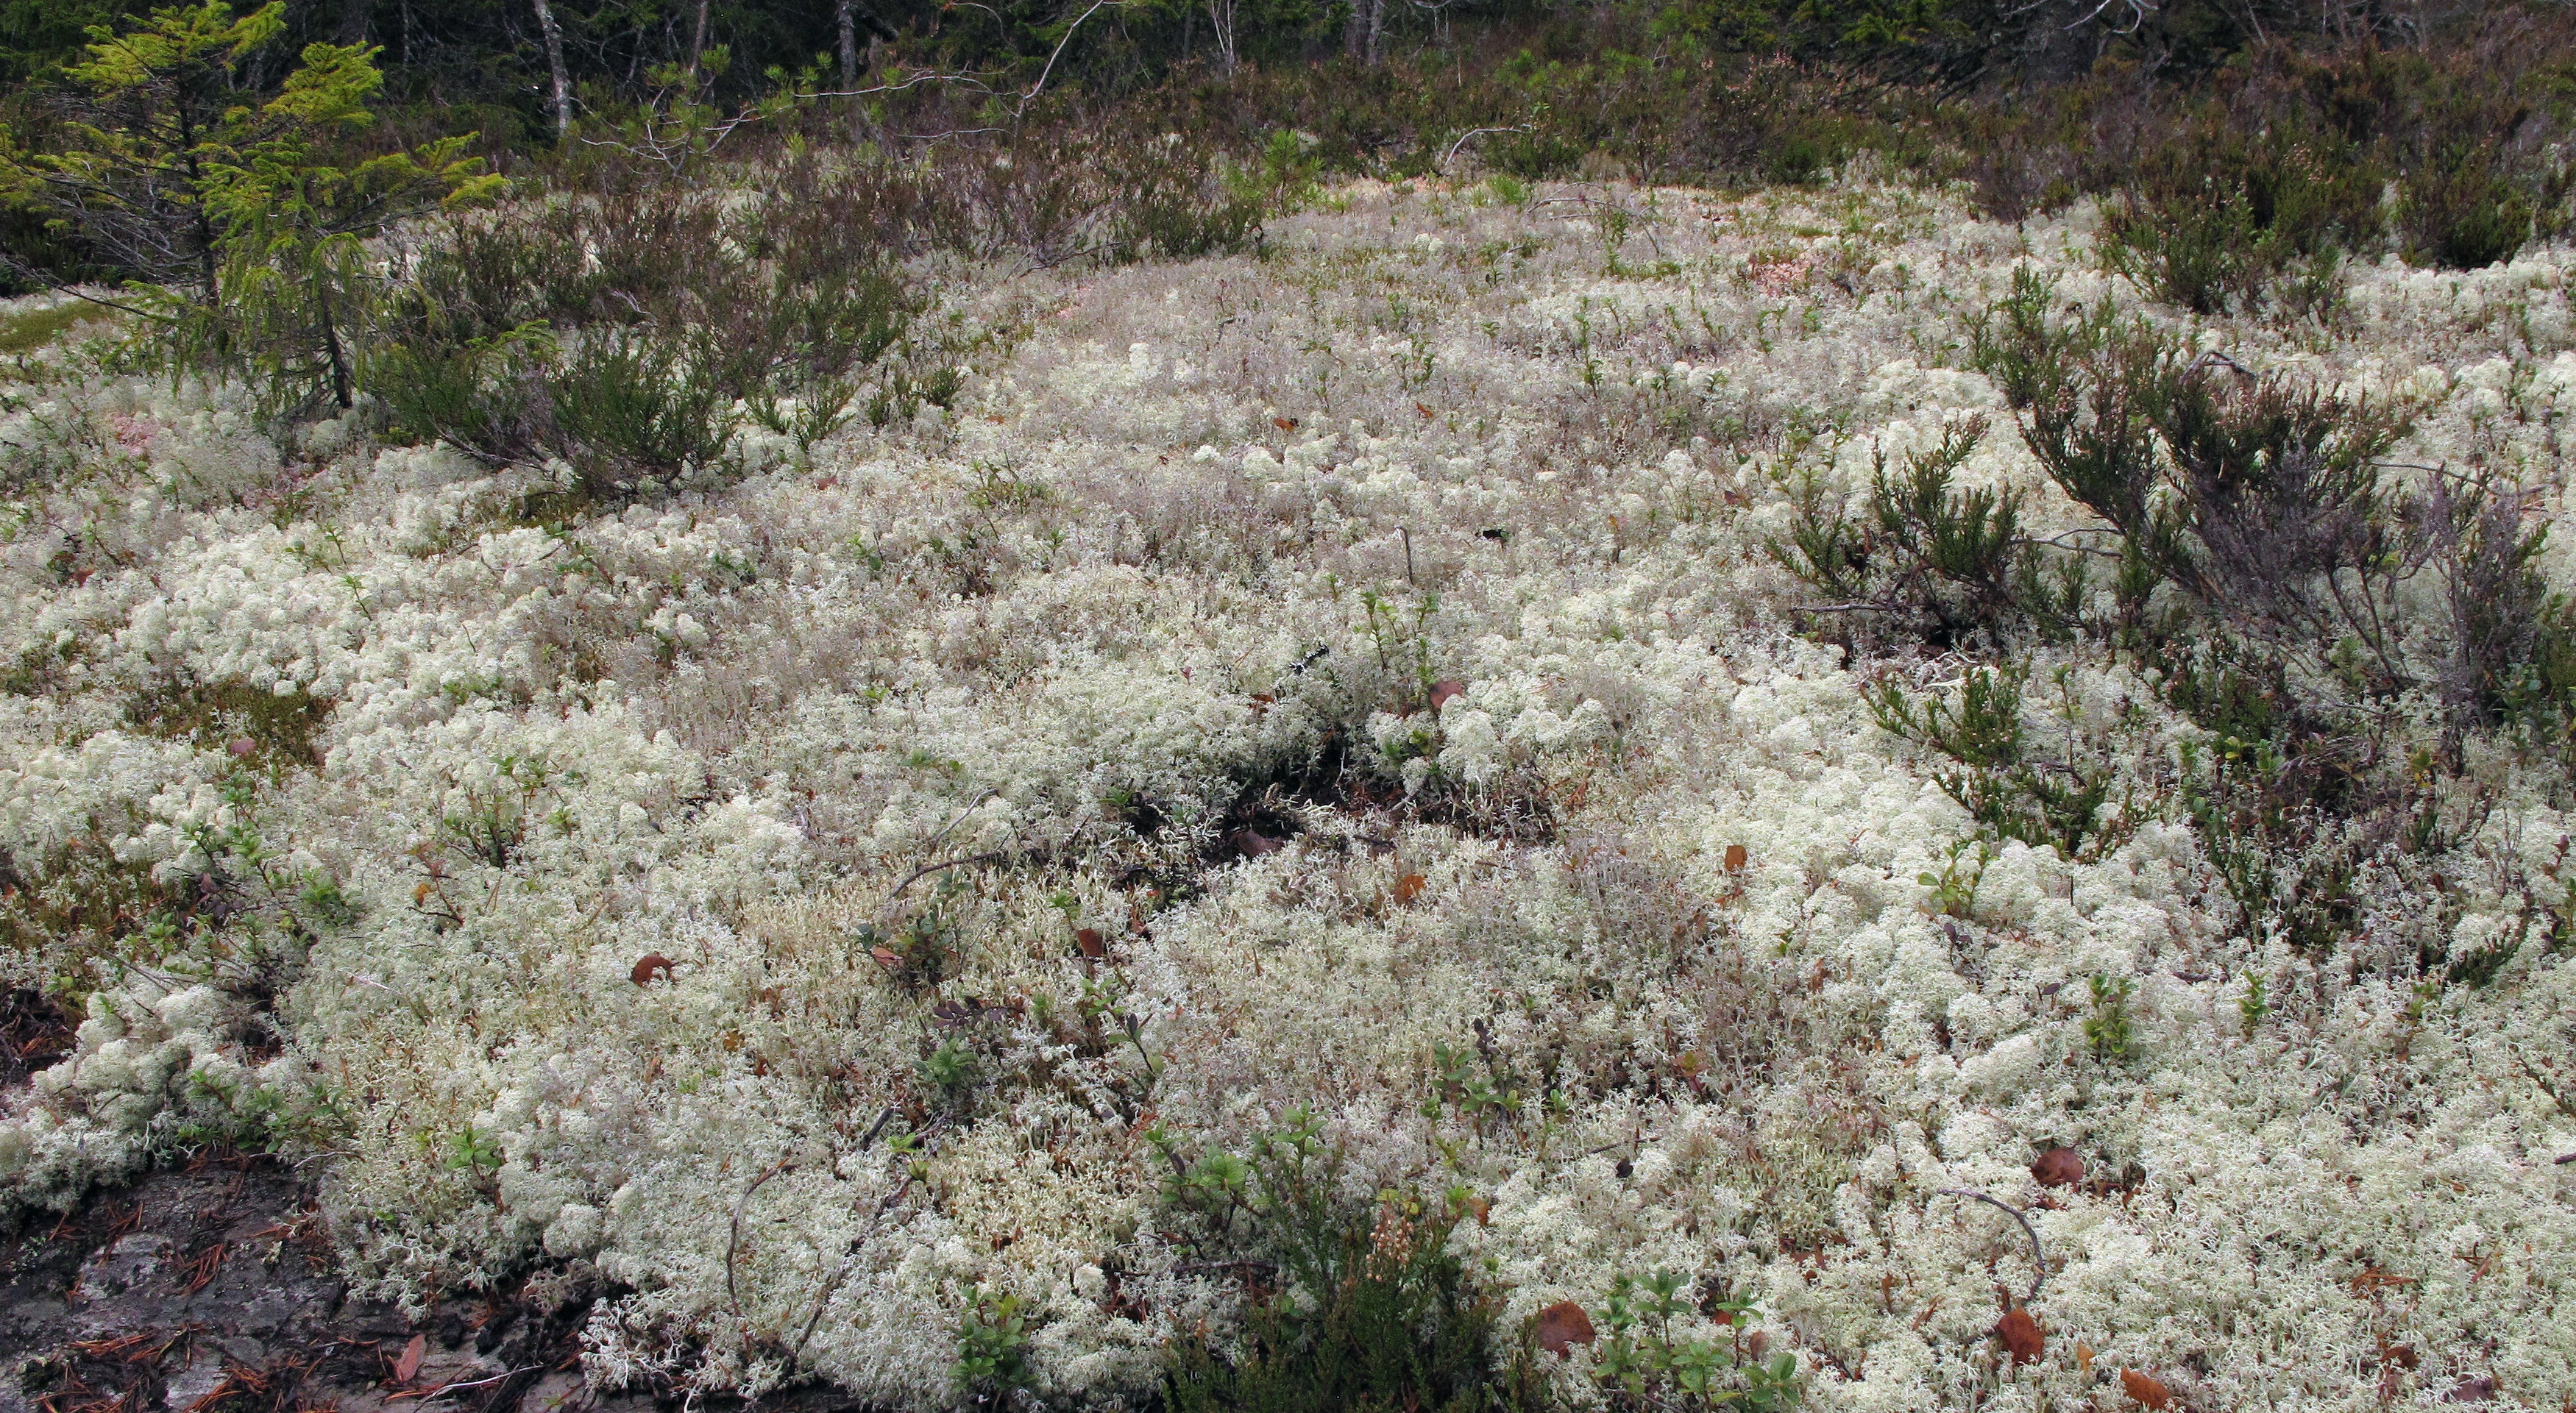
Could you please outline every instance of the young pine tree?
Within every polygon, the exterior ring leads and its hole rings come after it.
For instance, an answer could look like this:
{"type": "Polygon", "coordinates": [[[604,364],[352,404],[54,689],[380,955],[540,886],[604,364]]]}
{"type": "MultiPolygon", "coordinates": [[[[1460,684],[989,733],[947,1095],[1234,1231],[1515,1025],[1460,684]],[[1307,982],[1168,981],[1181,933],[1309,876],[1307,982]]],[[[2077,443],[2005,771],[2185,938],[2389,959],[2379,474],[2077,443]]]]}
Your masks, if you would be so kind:
{"type": "Polygon", "coordinates": [[[163,8],[123,33],[93,25],[84,60],[65,69],[67,85],[49,96],[62,120],[43,151],[0,139],[0,200],[36,212],[128,277],[128,298],[111,303],[141,317],[181,361],[254,378],[279,411],[325,393],[342,408],[353,402],[353,337],[361,330],[371,289],[360,254],[363,241],[402,216],[487,197],[500,182],[463,153],[472,135],[443,138],[414,148],[370,152],[362,140],[373,119],[365,104],[383,85],[373,46],[313,44],[265,102],[242,87],[248,58],[283,30],[282,1],[238,17],[223,0],[163,8]]]}

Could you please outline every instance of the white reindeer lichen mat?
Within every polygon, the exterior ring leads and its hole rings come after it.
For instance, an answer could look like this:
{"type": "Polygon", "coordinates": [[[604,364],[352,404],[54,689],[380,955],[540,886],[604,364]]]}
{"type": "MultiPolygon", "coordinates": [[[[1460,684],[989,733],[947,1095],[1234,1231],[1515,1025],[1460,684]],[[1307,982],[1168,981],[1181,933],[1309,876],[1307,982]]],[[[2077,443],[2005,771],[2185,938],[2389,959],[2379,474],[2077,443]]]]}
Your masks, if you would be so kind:
{"type": "MultiPolygon", "coordinates": [[[[1258,1136],[1304,1132],[1352,1203],[1425,1204],[1507,1343],[1540,1311],[1674,1271],[1699,1284],[1680,1323],[1722,1345],[1732,1300],[1818,1409],[2111,1407],[2132,1370],[2196,1408],[2373,1408],[2471,1390],[2539,1409],[2575,1398],[2576,1138],[2575,875],[2557,753],[2469,741],[2428,836],[2350,855],[2324,941],[2240,901],[2193,773],[2235,748],[2178,710],[2134,653],[2034,636],[2008,656],[2026,729],[2101,785],[2062,847],[1986,827],[1959,762],[1890,724],[1889,701],[1953,702],[1987,667],[1829,601],[1771,549],[1946,438],[1958,486],[2018,492],[2027,535],[2076,545],[2100,522],[2052,482],[1969,343],[2020,273],[2052,321],[2101,302],[2229,365],[2407,413],[2388,479],[2495,467],[2529,527],[2558,526],[2531,571],[2576,589],[2559,435],[2576,396],[2566,248],[2466,274],[2357,266],[2328,313],[2187,319],[2101,269],[2086,221],[1981,224],[1943,195],[1850,178],[1795,192],[1336,188],[1241,258],[955,278],[930,316],[963,373],[951,405],[795,449],[738,433],[739,479],[541,525],[523,513],[530,476],[372,439],[360,415],[273,445],[223,396],[110,378],[10,390],[0,763],[10,986],[67,989],[88,1006],[76,1053],[6,1100],[0,1158],[9,1203],[56,1208],[190,1144],[231,1138],[311,1161],[347,1264],[366,1288],[414,1299],[519,1275],[599,1291],[585,1356],[599,1386],[755,1392],[815,1376],[893,1408],[948,1407],[1001,1366],[1050,1408],[1150,1397],[1179,1338],[1234,1339],[1248,1283],[1207,1237],[1258,1136]]],[[[1598,1407],[1607,1331],[1535,1357],[1551,1398],[1598,1407]]]]}

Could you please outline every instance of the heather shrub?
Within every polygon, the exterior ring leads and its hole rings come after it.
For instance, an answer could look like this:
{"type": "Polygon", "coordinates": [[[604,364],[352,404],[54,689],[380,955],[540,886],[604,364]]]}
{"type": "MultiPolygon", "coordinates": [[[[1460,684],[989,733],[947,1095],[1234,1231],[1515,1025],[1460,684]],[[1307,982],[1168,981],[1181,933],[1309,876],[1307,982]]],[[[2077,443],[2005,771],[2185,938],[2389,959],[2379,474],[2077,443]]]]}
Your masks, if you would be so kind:
{"type": "Polygon", "coordinates": [[[714,466],[728,438],[726,389],[720,384],[712,347],[690,348],[637,331],[606,330],[586,338],[543,381],[548,417],[547,442],[573,464],[585,491],[611,498],[714,466]]]}
{"type": "Polygon", "coordinates": [[[2105,218],[2113,265],[2138,276],[2162,297],[2197,313],[2213,313],[2231,300],[2250,305],[2260,299],[2273,281],[2302,263],[2331,262],[2340,251],[2367,248],[2380,235],[2383,174],[2362,149],[2322,131],[2304,130],[2294,118],[2265,131],[2246,132],[2222,113],[2198,120],[2137,158],[2123,176],[2120,199],[2105,218]]]}
{"type": "Polygon", "coordinates": [[[1164,1392],[1168,1407],[1193,1410],[1509,1409],[1535,1403],[1530,1376],[1498,1377],[1496,1365],[1515,1352],[1496,1348],[1498,1311],[1447,1249],[1450,1230],[1469,1213],[1457,1197],[1436,1203],[1394,1190],[1359,1203],[1344,1195],[1344,1162],[1304,1111],[1291,1111],[1281,1130],[1255,1135],[1247,1155],[1210,1151],[1188,1162],[1167,1137],[1159,1141],[1172,1170],[1165,1198],[1197,1221],[1210,1254],[1259,1253],[1217,1265],[1243,1280],[1249,1312],[1234,1349],[1223,1352],[1193,1341],[1177,1344],[1164,1392]]]}

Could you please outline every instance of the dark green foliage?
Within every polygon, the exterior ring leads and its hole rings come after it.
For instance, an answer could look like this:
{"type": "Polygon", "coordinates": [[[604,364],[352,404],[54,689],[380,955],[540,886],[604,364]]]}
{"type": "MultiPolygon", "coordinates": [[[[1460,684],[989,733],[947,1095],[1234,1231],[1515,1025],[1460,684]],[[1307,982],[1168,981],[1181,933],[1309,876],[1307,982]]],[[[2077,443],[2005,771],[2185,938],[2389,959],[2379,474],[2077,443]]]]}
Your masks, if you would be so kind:
{"type": "Polygon", "coordinates": [[[518,336],[455,342],[426,338],[390,344],[373,352],[360,367],[361,381],[381,398],[389,411],[391,434],[419,441],[443,441],[489,463],[506,462],[534,447],[527,397],[532,369],[543,366],[548,336],[537,325],[518,336]]]}
{"type": "Polygon", "coordinates": [[[1892,682],[1882,683],[1867,697],[1874,719],[1888,733],[1941,753],[1954,765],[1935,774],[1944,791],[1962,805],[1988,836],[2054,848],[2069,858],[2090,858],[2128,837],[2123,818],[2104,819],[2104,809],[2113,802],[2117,778],[2105,745],[2082,750],[2070,726],[2062,748],[2044,750],[2041,738],[2028,730],[2023,720],[2025,671],[2008,664],[1999,668],[1971,667],[1963,676],[1956,695],[1910,694],[1892,682]]]}
{"type": "Polygon", "coordinates": [[[1994,622],[2014,606],[2013,569],[2024,550],[2018,493],[1988,488],[1953,491],[1951,478],[1985,435],[1989,424],[1979,417],[1945,427],[1941,441],[1930,451],[1909,454],[1902,471],[1891,479],[1883,452],[1874,460],[1872,510],[1889,565],[1891,592],[1922,605],[1937,623],[1940,640],[1953,640],[1965,629],[1994,622]]]}
{"type": "Polygon", "coordinates": [[[2397,218],[2407,237],[2406,253],[2414,262],[2449,269],[2475,269],[2509,259],[2532,235],[2535,212],[2532,202],[2503,174],[2501,157],[2491,148],[2446,154],[2453,160],[2427,162],[2410,171],[2401,189],[2397,218]]]}
{"type": "Polygon", "coordinates": [[[2273,375],[2257,377],[2211,356],[2188,357],[2150,332],[2097,322],[2073,330],[2014,312],[2010,301],[1987,320],[1980,358],[2030,395],[2023,439],[2059,488],[2117,532],[2123,626],[2134,641],[2155,589],[2170,584],[2212,617],[2275,636],[2296,635],[2321,646],[2358,638],[2388,689],[2405,675],[2395,662],[2387,601],[2396,581],[2422,561],[2414,507],[2383,490],[2379,464],[2407,429],[2403,416],[2273,375]]]}
{"type": "Polygon", "coordinates": [[[585,489],[598,496],[616,496],[714,464],[721,455],[729,430],[723,413],[730,401],[707,359],[653,335],[616,329],[593,335],[543,383],[551,416],[551,446],[573,463],[585,489]]]}
{"type": "Polygon", "coordinates": [[[2533,235],[2538,199],[2555,208],[2565,202],[2564,171],[2551,172],[2517,144],[2536,116],[2530,106],[2497,86],[2440,74],[2421,83],[2427,91],[2418,101],[2419,123],[2406,136],[2413,158],[2400,185],[2397,212],[2405,257],[2416,263],[2451,269],[2479,268],[2510,258],[2533,235]]]}
{"type": "Polygon", "coordinates": [[[829,172],[811,158],[789,163],[776,185],[739,210],[715,190],[619,185],[583,198],[448,223],[433,233],[387,320],[392,336],[369,360],[364,381],[389,404],[397,433],[449,442],[495,464],[559,455],[576,468],[584,496],[616,500],[667,482],[684,468],[719,468],[739,400],[750,417],[808,448],[849,421],[862,378],[899,345],[919,300],[892,265],[907,248],[893,238],[918,211],[918,176],[862,165],[829,172]]]}
{"type": "Polygon", "coordinates": [[[1503,1409],[1536,1406],[1528,1350],[1496,1349],[1499,1303],[1478,1288],[1446,1247],[1449,1233],[1465,1211],[1462,1198],[1433,1202],[1391,1190],[1366,1203],[1344,1194],[1342,1155],[1325,1143],[1312,1117],[1296,1111],[1279,1131],[1259,1136],[1245,1157],[1214,1151],[1186,1164],[1168,1135],[1152,1135],[1174,1169],[1166,1199],[1195,1217],[1211,1254],[1242,1254],[1230,1267],[1246,1275],[1246,1316],[1241,1345],[1231,1352],[1191,1340],[1174,1345],[1166,1378],[1165,1404],[1177,1413],[1341,1413],[1503,1409]]]}
{"type": "Polygon", "coordinates": [[[2217,112],[2141,156],[2122,187],[2122,200],[2107,214],[2106,231],[2114,259],[2163,297],[2201,314],[2259,302],[2273,281],[2303,263],[2332,262],[2339,252],[2368,245],[2380,232],[2383,173],[2354,143],[2287,124],[2267,131],[2247,131],[2217,112]]]}
{"type": "Polygon", "coordinates": [[[1946,648],[1976,637],[1993,642],[2009,623],[2025,622],[2031,610],[2054,600],[2020,524],[2021,500],[2016,493],[1988,488],[1954,489],[1952,478],[1986,434],[1989,423],[1975,417],[1946,427],[1937,445],[1908,455],[1893,472],[1882,452],[1876,459],[1866,517],[1851,519],[1811,480],[1801,487],[1789,538],[1766,545],[1773,560],[1838,601],[1819,611],[1873,610],[1913,627],[1929,645],[1946,648]]]}
{"type": "Polygon", "coordinates": [[[1239,174],[1212,170],[1205,147],[1176,134],[1113,145],[1104,156],[1103,176],[1125,198],[1115,206],[1106,239],[1107,252],[1113,259],[1190,258],[1243,250],[1257,238],[1272,195],[1293,179],[1274,165],[1266,174],[1251,169],[1239,174]]]}

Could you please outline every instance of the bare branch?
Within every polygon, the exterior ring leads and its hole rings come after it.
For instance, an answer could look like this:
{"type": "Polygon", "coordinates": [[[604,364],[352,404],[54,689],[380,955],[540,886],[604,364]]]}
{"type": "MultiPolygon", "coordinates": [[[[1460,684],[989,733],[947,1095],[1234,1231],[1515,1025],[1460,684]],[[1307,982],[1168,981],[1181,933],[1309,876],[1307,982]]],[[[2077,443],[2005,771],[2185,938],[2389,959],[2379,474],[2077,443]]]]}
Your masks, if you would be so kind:
{"type": "Polygon", "coordinates": [[[1943,1188],[1937,1190],[1940,1194],[1972,1199],[1994,1206],[2012,1216],[2021,1226],[2031,1243],[2034,1257],[2034,1277],[2029,1293],[2024,1299],[2025,1304],[2036,1300],[2041,1288],[2045,1272],[2045,1260],[2039,1236],[2035,1227],[2024,1212],[1984,1192],[1975,1190],[1943,1188]]]}
{"type": "Polygon", "coordinates": [[[1444,173],[1449,163],[1468,140],[1481,135],[1503,132],[1523,132],[1531,130],[1529,124],[1504,127],[1488,127],[1471,129],[1459,136],[1444,153],[1436,168],[1444,173]]]}
{"type": "Polygon", "coordinates": [[[741,1225],[750,1199],[765,1182],[795,1167],[795,1161],[791,1158],[778,1161],[754,1178],[734,1204],[731,1216],[725,1262],[725,1270],[729,1303],[739,1326],[746,1321],[739,1297],[736,1268],[741,1225]]]}

